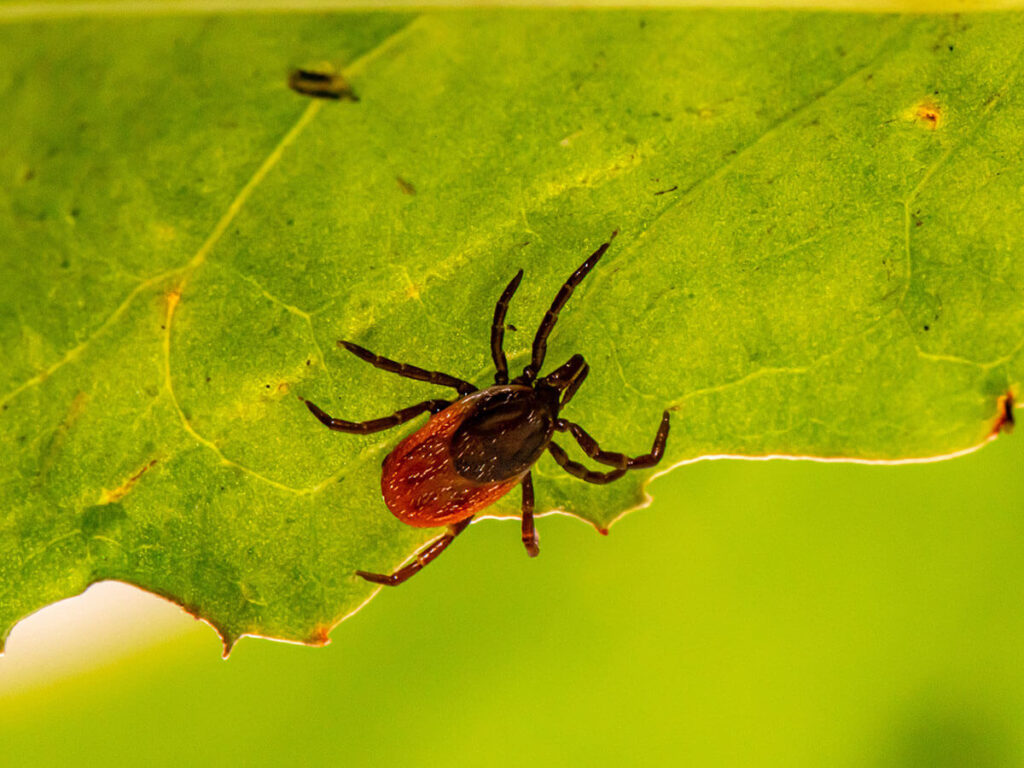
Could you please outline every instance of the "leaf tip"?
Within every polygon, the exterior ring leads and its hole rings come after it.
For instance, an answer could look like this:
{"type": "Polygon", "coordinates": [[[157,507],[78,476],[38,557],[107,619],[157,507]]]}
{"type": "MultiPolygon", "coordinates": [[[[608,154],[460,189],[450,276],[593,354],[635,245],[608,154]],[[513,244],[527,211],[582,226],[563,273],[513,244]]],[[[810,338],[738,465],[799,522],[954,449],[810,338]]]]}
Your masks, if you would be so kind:
{"type": "Polygon", "coordinates": [[[223,645],[222,654],[222,659],[227,660],[239,638],[229,635],[220,634],[220,637],[223,645]]]}
{"type": "Polygon", "coordinates": [[[1015,406],[1015,399],[1012,391],[1008,391],[997,399],[997,414],[996,419],[990,434],[991,437],[995,437],[1002,433],[1008,434],[1012,432],[1015,424],[1014,410],[1015,406]]]}
{"type": "Polygon", "coordinates": [[[322,647],[328,645],[330,642],[329,634],[332,627],[326,625],[318,624],[308,638],[304,642],[304,644],[315,647],[322,647]]]}

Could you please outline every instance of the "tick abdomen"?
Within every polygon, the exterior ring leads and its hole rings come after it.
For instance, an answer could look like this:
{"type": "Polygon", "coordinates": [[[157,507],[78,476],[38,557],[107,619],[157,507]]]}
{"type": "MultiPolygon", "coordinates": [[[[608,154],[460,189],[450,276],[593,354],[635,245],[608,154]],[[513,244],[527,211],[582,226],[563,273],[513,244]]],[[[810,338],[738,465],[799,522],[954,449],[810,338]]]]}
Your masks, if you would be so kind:
{"type": "Polygon", "coordinates": [[[419,430],[405,438],[384,461],[381,486],[385,502],[391,512],[403,522],[418,527],[434,527],[451,524],[470,517],[496,501],[519,483],[549,443],[553,428],[553,417],[528,386],[502,385],[488,388],[468,395],[434,416],[419,430]]]}

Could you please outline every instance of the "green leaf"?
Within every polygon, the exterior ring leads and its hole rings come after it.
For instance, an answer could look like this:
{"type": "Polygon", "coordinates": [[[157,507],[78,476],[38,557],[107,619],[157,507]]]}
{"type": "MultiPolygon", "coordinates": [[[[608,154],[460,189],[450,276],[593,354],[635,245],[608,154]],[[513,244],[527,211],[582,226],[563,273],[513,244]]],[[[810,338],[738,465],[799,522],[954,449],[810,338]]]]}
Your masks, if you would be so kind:
{"type": "MultiPolygon", "coordinates": [[[[787,455],[879,460],[933,457],[978,447],[994,432],[1005,394],[1018,389],[1024,365],[1024,167],[1021,163],[1023,15],[911,17],[778,12],[482,12],[199,16],[25,21],[0,26],[0,102],[11,119],[0,124],[0,346],[0,436],[0,634],[33,610],[103,579],[121,579],[173,599],[218,628],[228,648],[245,633],[316,643],[374,593],[353,571],[393,569],[433,535],[393,519],[379,498],[380,461],[410,427],[367,437],[330,433],[310,416],[296,394],[343,418],[366,420],[445,392],[373,369],[335,345],[343,337],[395,358],[486,384],[493,373],[487,343],[493,302],[518,267],[527,273],[511,307],[506,345],[513,369],[526,364],[534,329],[561,282],[613,229],[620,237],[565,309],[549,344],[549,365],[583,352],[592,372],[565,415],[583,424],[608,450],[647,452],[663,409],[673,412],[664,468],[709,455],[787,455]],[[359,101],[312,100],[288,89],[289,70],[323,62],[339,67],[359,101]]],[[[602,528],[643,502],[647,471],[599,488],[569,478],[546,456],[534,470],[539,511],[562,509],[602,528]]],[[[519,494],[513,491],[493,511],[515,515],[519,494]]]]}

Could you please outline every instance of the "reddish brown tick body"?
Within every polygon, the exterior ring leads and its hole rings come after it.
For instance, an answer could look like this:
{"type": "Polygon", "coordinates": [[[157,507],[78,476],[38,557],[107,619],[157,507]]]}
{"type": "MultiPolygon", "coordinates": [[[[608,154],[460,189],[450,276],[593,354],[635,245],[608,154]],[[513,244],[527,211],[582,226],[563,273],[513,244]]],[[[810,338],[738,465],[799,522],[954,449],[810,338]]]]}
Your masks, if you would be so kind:
{"type": "Polygon", "coordinates": [[[426,412],[433,414],[424,426],[406,438],[384,459],[381,486],[386,505],[399,520],[416,527],[450,526],[448,532],[422,549],[411,562],[390,575],[361,571],[356,574],[377,584],[396,585],[412,576],[442,552],[476,515],[518,485],[522,487],[522,540],[530,556],[540,553],[534,522],[534,497],[530,469],[546,450],[570,474],[590,483],[604,484],[622,477],[629,470],[655,466],[662,457],[669,429],[669,414],[664,412],[650,453],[635,458],[603,450],[581,426],[558,416],[590,372],[584,358],[579,353],[545,377],[537,378],[545,357],[547,338],[568,298],[609,247],[611,240],[602,244],[563,285],[541,323],[533,342],[531,361],[521,375],[509,381],[503,345],[506,309],[522,278],[521,269],[504,290],[495,308],[491,331],[491,351],[496,370],[495,385],[479,390],[472,384],[452,376],[389,360],[345,340],[338,344],[376,367],[413,379],[454,388],[461,396],[454,401],[430,400],[403,409],[387,417],[363,422],[351,422],[333,418],[308,400],[305,405],[326,426],[337,431],[366,434],[394,427],[426,412]],[[552,438],[555,432],[569,432],[589,458],[614,469],[604,472],[593,471],[572,460],[552,438]]]}
{"type": "Polygon", "coordinates": [[[434,527],[460,522],[494,503],[519,483],[550,441],[554,420],[543,406],[534,414],[526,413],[533,389],[523,386],[497,385],[466,396],[434,416],[420,429],[407,437],[384,459],[381,485],[385,504],[400,520],[416,527],[434,527]],[[483,452],[493,459],[494,468],[488,473],[480,461],[472,466],[471,454],[462,446],[471,440],[482,443],[483,452]],[[499,424],[490,440],[473,430],[482,415],[499,424]],[[525,445],[500,429],[513,421],[532,437],[525,445]],[[502,448],[518,448],[516,456],[503,455],[502,448]]]}

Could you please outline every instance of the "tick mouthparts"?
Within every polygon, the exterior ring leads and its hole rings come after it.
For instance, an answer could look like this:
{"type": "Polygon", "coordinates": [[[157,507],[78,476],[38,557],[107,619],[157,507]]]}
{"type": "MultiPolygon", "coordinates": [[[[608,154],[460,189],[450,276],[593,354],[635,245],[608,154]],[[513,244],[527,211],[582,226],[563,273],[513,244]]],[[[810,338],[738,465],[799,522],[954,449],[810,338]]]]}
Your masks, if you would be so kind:
{"type": "Polygon", "coordinates": [[[548,385],[556,389],[561,390],[569,387],[578,376],[586,364],[582,355],[577,353],[572,356],[568,361],[544,378],[544,382],[548,385]]]}

